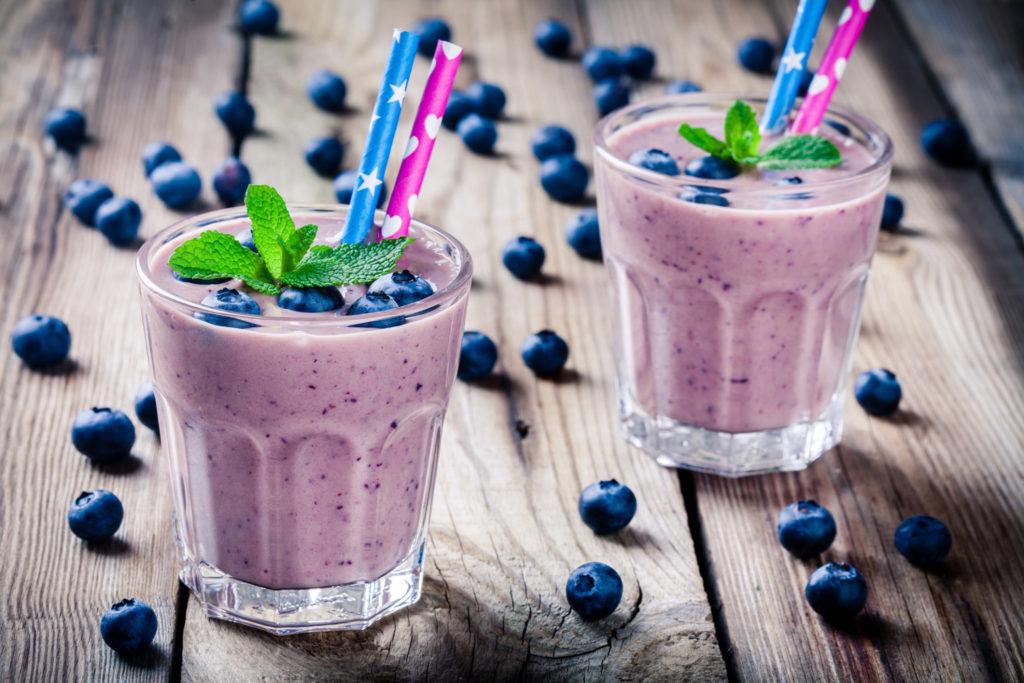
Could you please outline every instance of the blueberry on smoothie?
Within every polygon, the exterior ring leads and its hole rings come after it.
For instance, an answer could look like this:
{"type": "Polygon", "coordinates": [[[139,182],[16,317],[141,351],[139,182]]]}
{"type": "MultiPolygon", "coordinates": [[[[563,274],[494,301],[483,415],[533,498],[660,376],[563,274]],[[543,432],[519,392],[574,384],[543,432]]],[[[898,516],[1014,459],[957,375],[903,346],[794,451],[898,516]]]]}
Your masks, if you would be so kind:
{"type": "Polygon", "coordinates": [[[822,553],[830,547],[837,533],[836,523],[828,510],[813,500],[804,500],[786,506],[779,512],[777,528],[779,541],[784,548],[797,557],[806,558],[822,553]]]}
{"type": "MultiPolygon", "coordinates": [[[[347,312],[350,316],[376,313],[398,308],[399,304],[387,294],[377,292],[375,293],[368,293],[354,302],[347,312]]],[[[365,327],[386,328],[403,324],[406,319],[402,316],[397,316],[366,323],[359,325],[365,327]]]]}
{"type": "Polygon", "coordinates": [[[772,66],[775,56],[775,47],[768,39],[760,37],[754,37],[743,40],[737,47],[737,57],[740,64],[748,70],[762,74],[772,74],[772,66]]]}
{"type": "Polygon", "coordinates": [[[570,574],[566,587],[566,598],[571,608],[585,620],[593,620],[603,618],[613,613],[621,600],[623,589],[623,583],[618,573],[608,565],[598,562],[588,562],[578,567],[570,574]]]}
{"type": "Polygon", "coordinates": [[[525,280],[535,278],[540,272],[546,256],[544,247],[530,236],[520,236],[507,241],[502,250],[502,261],[506,268],[517,278],[525,280]]]}
{"type": "Polygon", "coordinates": [[[904,204],[901,198],[895,194],[888,193],[885,198],[880,228],[887,231],[894,232],[898,229],[904,213],[904,204]]]}
{"type": "Polygon", "coordinates": [[[244,200],[246,191],[251,182],[251,175],[249,169],[239,158],[232,156],[226,158],[215,170],[212,183],[215,191],[222,203],[229,206],[240,205],[244,200]]]}
{"type": "Polygon", "coordinates": [[[273,35],[277,33],[280,16],[279,10],[274,3],[267,0],[246,0],[240,7],[239,14],[241,26],[244,32],[253,34],[268,35],[273,35]]]}
{"type": "MultiPolygon", "coordinates": [[[[359,180],[359,172],[355,169],[341,172],[333,181],[333,188],[337,201],[342,204],[347,204],[351,203],[351,199],[359,180]]],[[[382,182],[378,197],[377,208],[382,208],[387,192],[387,184],[382,182]]]]}
{"type": "Polygon", "coordinates": [[[165,163],[176,161],[181,161],[182,157],[177,149],[169,143],[164,141],[155,141],[148,144],[144,149],[142,153],[142,161],[145,174],[148,178],[156,168],[165,163]]]}
{"type": "Polygon", "coordinates": [[[774,186],[784,186],[799,185],[803,183],[803,179],[798,176],[788,176],[776,180],[771,184],[774,186]]]}
{"type": "Polygon", "coordinates": [[[383,276],[372,283],[366,293],[379,293],[387,295],[396,301],[399,306],[406,306],[429,296],[435,292],[432,286],[426,279],[407,270],[401,270],[383,276]]]}
{"type": "Polygon", "coordinates": [[[671,176],[676,176],[681,172],[675,159],[669,154],[659,149],[650,148],[638,150],[632,153],[629,158],[629,163],[656,172],[671,176]]]}
{"type": "Polygon", "coordinates": [[[825,119],[824,122],[842,135],[848,137],[852,135],[851,129],[845,124],[838,121],[833,120],[829,119],[825,119]]]}
{"type": "Polygon", "coordinates": [[[139,206],[134,200],[123,197],[114,197],[103,202],[96,211],[95,218],[96,227],[108,240],[112,245],[123,246],[130,244],[137,236],[142,217],[142,213],[139,206]]]}
{"type": "MultiPolygon", "coordinates": [[[[261,315],[262,311],[257,301],[247,294],[234,289],[224,288],[207,295],[200,303],[205,306],[229,312],[253,315],[261,315]]],[[[220,326],[241,329],[255,327],[256,325],[239,319],[202,312],[195,312],[194,317],[205,322],[220,326]]]]}
{"type": "Polygon", "coordinates": [[[66,208],[80,221],[88,226],[94,226],[96,211],[103,202],[113,197],[113,191],[101,181],[93,179],[76,179],[70,185],[65,193],[63,201],[66,208]]]}
{"type": "Polygon", "coordinates": [[[55,108],[47,113],[44,120],[44,126],[46,133],[52,137],[57,147],[73,153],[77,151],[86,138],[86,120],[84,114],[79,110],[67,108],[55,108]]]}
{"type": "Polygon", "coordinates": [[[67,513],[67,522],[72,532],[81,539],[88,541],[100,541],[112,537],[121,525],[123,518],[123,506],[117,496],[109,491],[99,489],[89,492],[82,492],[72,503],[67,513]]]}
{"type": "Polygon", "coordinates": [[[128,456],[135,441],[135,428],[128,416],[122,411],[105,407],[95,407],[77,414],[72,423],[71,436],[74,447],[96,464],[108,464],[128,456]]]}
{"type": "Polygon", "coordinates": [[[973,161],[973,153],[968,133],[965,127],[958,121],[951,119],[940,119],[927,124],[922,130],[920,136],[920,142],[924,152],[942,165],[951,166],[967,166],[973,161]]]}
{"type": "Polygon", "coordinates": [[[176,272],[172,271],[171,275],[176,280],[187,283],[192,284],[206,285],[219,284],[228,282],[233,278],[229,277],[213,278],[214,279],[194,278],[186,277],[181,275],[176,272]]]}
{"type": "Polygon", "coordinates": [[[452,37],[452,32],[448,24],[442,19],[435,17],[429,17],[415,23],[409,31],[418,36],[418,52],[425,57],[433,57],[437,41],[450,41],[452,37]]]}
{"type": "Polygon", "coordinates": [[[602,46],[594,46],[587,49],[582,55],[581,64],[588,75],[595,83],[606,79],[620,76],[623,72],[623,65],[619,52],[611,48],[602,46]]]}
{"type": "Polygon", "coordinates": [[[458,379],[465,381],[474,381],[490,373],[496,364],[498,352],[496,345],[487,335],[478,331],[465,331],[462,336],[458,369],[457,374],[458,379]]]}
{"type": "Polygon", "coordinates": [[[600,260],[602,256],[602,250],[599,229],[598,214],[596,209],[588,208],[576,214],[569,220],[564,229],[567,242],[583,258],[600,260]]]}
{"type": "Polygon", "coordinates": [[[606,115],[615,110],[625,106],[629,103],[630,95],[630,88],[623,79],[612,77],[600,81],[594,86],[593,93],[594,102],[601,116],[606,115]]]}
{"type": "Polygon", "coordinates": [[[338,288],[333,286],[323,286],[325,287],[297,288],[286,288],[278,296],[277,302],[281,308],[298,312],[317,313],[340,309],[344,304],[344,297],[338,288]]]}
{"type": "Polygon", "coordinates": [[[740,167],[735,161],[709,155],[697,158],[688,163],[685,169],[685,174],[694,177],[706,179],[721,180],[735,178],[740,172],[740,167]]]}
{"type": "Polygon", "coordinates": [[[13,328],[11,340],[14,352],[31,368],[42,368],[54,366],[64,361],[68,354],[71,342],[71,336],[67,325],[59,318],[43,314],[35,314],[20,319],[13,328]]]}
{"type": "Polygon", "coordinates": [[[637,510],[637,500],[630,488],[613,479],[593,483],[581,491],[578,501],[578,511],[585,524],[598,534],[608,534],[616,532],[629,524],[637,510]]]}
{"type": "Polygon", "coordinates": [[[147,427],[159,435],[159,426],[155,394],[154,383],[150,381],[143,384],[137,391],[134,398],[134,409],[139,420],[147,427]]]}
{"type": "Polygon", "coordinates": [[[229,92],[221,95],[215,100],[214,106],[216,114],[231,135],[236,139],[242,139],[254,129],[255,111],[252,105],[245,96],[238,92],[229,92]]]}
{"type": "Polygon", "coordinates": [[[687,79],[676,79],[668,82],[664,89],[664,94],[682,94],[702,91],[702,88],[696,83],[687,79]]]}
{"type": "Polygon", "coordinates": [[[332,177],[336,176],[339,171],[344,152],[344,145],[338,137],[330,136],[326,137],[317,137],[310,140],[306,143],[303,149],[305,160],[313,170],[321,176],[332,177]]]}
{"type": "Polygon", "coordinates": [[[181,208],[191,203],[199,196],[201,189],[201,180],[197,171],[189,163],[177,161],[163,164],[157,167],[149,177],[154,191],[164,204],[173,209],[181,208]]]}
{"type": "Polygon", "coordinates": [[[723,207],[728,207],[729,203],[728,199],[718,192],[713,191],[716,188],[705,188],[699,191],[687,191],[680,194],[680,198],[692,203],[723,207]]]}
{"type": "Polygon", "coordinates": [[[567,361],[569,353],[568,345],[561,337],[551,330],[543,330],[527,337],[521,345],[521,354],[524,362],[535,374],[543,376],[555,374],[562,369],[567,361]]]}
{"type": "Polygon", "coordinates": [[[551,157],[561,155],[573,155],[576,147],[575,139],[571,132],[559,125],[546,125],[536,130],[531,137],[531,148],[534,155],[539,161],[543,161],[551,157]]]}
{"type": "Polygon", "coordinates": [[[502,88],[492,83],[477,81],[470,85],[464,92],[469,99],[475,112],[486,118],[494,119],[500,117],[506,104],[506,96],[502,88]]]}
{"type": "Polygon", "coordinates": [[[564,154],[548,158],[541,163],[540,170],[540,180],[543,188],[551,198],[560,201],[568,202],[580,199],[584,195],[589,177],[589,172],[586,166],[572,155],[564,154]]]}
{"type": "Polygon", "coordinates": [[[466,147],[479,154],[490,154],[497,139],[497,130],[494,122],[475,113],[469,113],[459,122],[456,129],[466,147]]]}
{"type": "Polygon", "coordinates": [[[473,102],[468,96],[461,92],[453,91],[450,96],[442,120],[444,127],[450,130],[455,131],[459,122],[466,116],[473,112],[473,102]]]}
{"type": "Polygon", "coordinates": [[[852,617],[863,609],[867,596],[867,584],[862,575],[850,564],[830,562],[814,571],[811,575],[805,589],[805,596],[812,608],[828,620],[844,620],[852,617]]]}
{"type": "Polygon", "coordinates": [[[247,228],[247,229],[236,235],[236,239],[245,247],[255,253],[259,253],[255,245],[254,240],[253,233],[251,228],[247,228]]]}
{"type": "Polygon", "coordinates": [[[336,113],[342,110],[347,92],[347,88],[343,79],[337,74],[325,69],[320,69],[312,73],[305,82],[305,91],[316,106],[324,111],[336,113]]]}
{"type": "Polygon", "coordinates": [[[634,44],[623,49],[620,53],[620,57],[623,69],[630,77],[640,80],[650,79],[653,73],[656,61],[656,56],[652,49],[646,45],[638,44],[634,44]]]}
{"type": "Polygon", "coordinates": [[[571,33],[566,24],[551,18],[540,21],[534,31],[533,37],[538,48],[545,54],[552,57],[562,57],[567,55],[571,42],[571,33]]]}
{"type": "Polygon", "coordinates": [[[944,523],[933,517],[925,515],[917,515],[905,519],[896,530],[894,537],[895,546],[902,555],[913,564],[921,566],[927,566],[939,563],[947,556],[951,548],[952,540],[951,533],[944,523]]]}
{"type": "Polygon", "coordinates": [[[104,614],[100,623],[100,632],[105,643],[119,654],[126,655],[137,653],[150,646],[156,634],[158,625],[156,614],[150,606],[140,600],[128,597],[112,605],[104,614]]]}
{"type": "Polygon", "coordinates": [[[894,374],[889,369],[877,368],[862,373],[854,380],[854,393],[857,401],[865,411],[872,415],[879,416],[885,416],[894,412],[897,408],[901,399],[902,393],[901,387],[894,374]]]}

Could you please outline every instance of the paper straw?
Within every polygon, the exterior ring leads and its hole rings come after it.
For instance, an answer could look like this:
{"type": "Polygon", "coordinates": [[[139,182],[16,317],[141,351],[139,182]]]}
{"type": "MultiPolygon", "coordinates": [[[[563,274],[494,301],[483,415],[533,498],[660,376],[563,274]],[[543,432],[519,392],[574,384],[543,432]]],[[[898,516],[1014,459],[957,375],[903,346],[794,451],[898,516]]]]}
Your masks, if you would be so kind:
{"type": "Polygon", "coordinates": [[[849,58],[858,39],[875,0],[849,0],[840,18],[835,32],[827,48],[806,96],[789,131],[794,134],[812,133],[822,121],[830,100],[845,70],[849,58]]]}
{"type": "Polygon", "coordinates": [[[773,131],[781,126],[796,100],[802,76],[827,4],[827,0],[800,0],[786,46],[783,52],[768,101],[761,120],[761,131],[773,131]]]}
{"type": "Polygon", "coordinates": [[[417,49],[418,37],[412,33],[395,29],[393,36],[393,41],[371,120],[367,140],[359,166],[359,176],[351,201],[341,239],[344,243],[362,243],[373,225],[374,214],[380,191],[417,49]]]}
{"type": "Polygon", "coordinates": [[[406,236],[430,158],[463,53],[462,48],[449,42],[437,41],[434,56],[410,136],[389,202],[381,232],[382,239],[406,236]]]}

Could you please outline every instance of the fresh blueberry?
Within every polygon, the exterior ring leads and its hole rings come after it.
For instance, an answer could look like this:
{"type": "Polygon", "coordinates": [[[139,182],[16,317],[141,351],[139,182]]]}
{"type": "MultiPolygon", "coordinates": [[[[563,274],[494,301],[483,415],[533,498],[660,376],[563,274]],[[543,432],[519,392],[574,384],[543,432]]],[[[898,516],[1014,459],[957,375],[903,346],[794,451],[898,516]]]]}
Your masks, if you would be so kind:
{"type": "Polygon", "coordinates": [[[155,637],[158,626],[156,614],[150,606],[140,600],[128,598],[120,601],[111,606],[102,617],[100,624],[101,635],[105,643],[120,654],[124,655],[137,653],[149,647],[155,637]]]}
{"type": "Polygon", "coordinates": [[[254,240],[253,233],[251,228],[248,228],[237,235],[236,238],[242,245],[255,253],[259,253],[255,245],[254,240]]]}
{"type": "Polygon", "coordinates": [[[148,144],[144,149],[142,153],[142,161],[145,174],[148,178],[156,168],[165,163],[183,160],[178,150],[169,143],[162,141],[156,141],[148,144]]]}
{"type": "Polygon", "coordinates": [[[917,515],[905,519],[896,530],[894,537],[894,543],[899,552],[913,564],[924,566],[936,564],[942,561],[948,554],[951,548],[952,540],[951,533],[944,523],[933,517],[925,515],[917,515]]]}
{"type": "Polygon", "coordinates": [[[457,374],[458,379],[465,381],[471,381],[476,380],[490,373],[496,364],[498,352],[496,345],[487,335],[477,331],[465,331],[462,337],[459,362],[457,374]]]}
{"type": "Polygon", "coordinates": [[[475,113],[471,113],[462,118],[456,129],[467,148],[479,154],[490,154],[497,139],[497,130],[494,122],[475,113]]]}
{"type": "Polygon", "coordinates": [[[813,80],[815,73],[812,69],[805,69],[801,72],[800,83],[797,93],[799,97],[805,97],[813,80]]]}
{"type": "Polygon", "coordinates": [[[605,617],[613,613],[621,600],[623,589],[623,583],[618,573],[607,564],[596,562],[588,562],[578,567],[570,574],[566,587],[566,597],[571,608],[585,620],[593,620],[605,617]]]}
{"type": "Polygon", "coordinates": [[[99,489],[91,492],[82,492],[72,503],[67,514],[68,525],[73,533],[80,538],[87,541],[100,541],[112,537],[121,525],[123,518],[123,506],[116,495],[108,491],[99,489]]]}
{"type": "Polygon", "coordinates": [[[881,229],[887,231],[894,232],[898,229],[904,213],[904,204],[902,200],[899,196],[890,193],[885,196],[883,211],[881,221],[881,229]]]}
{"type": "Polygon", "coordinates": [[[229,132],[234,138],[239,139],[243,138],[253,130],[255,117],[255,111],[252,105],[245,96],[238,92],[229,92],[221,95],[215,100],[215,112],[229,132]]]}
{"type": "Polygon", "coordinates": [[[318,137],[310,140],[304,146],[304,155],[307,162],[319,175],[333,177],[338,174],[344,152],[344,144],[336,137],[318,137]]]}
{"type": "Polygon", "coordinates": [[[79,220],[86,225],[91,226],[95,224],[95,214],[100,205],[105,201],[113,197],[113,192],[107,185],[100,181],[92,179],[77,179],[70,184],[64,196],[65,207],[79,220]]]}
{"type": "Polygon", "coordinates": [[[443,125],[450,130],[455,131],[459,122],[467,115],[473,111],[473,102],[468,96],[461,92],[456,91],[451,93],[445,109],[442,121],[443,125]]]}
{"type": "Polygon", "coordinates": [[[883,416],[893,413],[898,407],[902,394],[901,387],[894,374],[888,369],[876,368],[862,373],[855,379],[854,386],[855,398],[865,411],[872,415],[883,416]]]}
{"type": "Polygon", "coordinates": [[[599,231],[598,214],[596,209],[588,208],[574,215],[567,223],[564,230],[567,241],[580,257],[591,259],[601,259],[602,253],[601,240],[599,231]]]}
{"type": "MultiPolygon", "coordinates": [[[[398,308],[399,304],[392,298],[386,294],[378,292],[374,293],[368,293],[354,302],[347,312],[347,315],[354,316],[381,312],[398,308]]],[[[362,327],[387,328],[402,324],[406,319],[402,316],[396,316],[380,320],[361,324],[362,327]]]]}
{"type": "Polygon", "coordinates": [[[766,74],[771,74],[775,53],[775,48],[769,40],[759,37],[744,39],[737,48],[737,56],[740,63],[744,68],[757,73],[766,74]]]}
{"type": "Polygon", "coordinates": [[[646,45],[636,44],[623,49],[620,54],[622,65],[625,72],[630,76],[636,79],[643,80],[649,79],[653,73],[656,61],[656,56],[652,49],[646,45]]]}
{"type": "Polygon", "coordinates": [[[598,82],[610,78],[615,78],[623,74],[623,65],[619,52],[609,47],[595,46],[586,50],[582,56],[581,63],[586,72],[593,81],[598,82]]]}
{"type": "Polygon", "coordinates": [[[659,149],[650,148],[635,151],[629,158],[629,163],[656,172],[671,176],[675,176],[679,175],[680,171],[675,159],[667,153],[659,149]]]}
{"type": "Polygon", "coordinates": [[[617,109],[625,106],[629,103],[630,95],[630,88],[623,79],[613,77],[599,81],[594,87],[593,96],[595,104],[601,116],[606,115],[617,109]]]}
{"type": "Polygon", "coordinates": [[[401,270],[383,276],[372,283],[366,293],[379,293],[387,295],[396,301],[399,306],[405,306],[425,298],[434,293],[433,287],[427,280],[407,270],[401,270]]]}
{"type": "Polygon", "coordinates": [[[123,197],[114,197],[103,202],[96,211],[95,218],[96,227],[113,245],[122,246],[130,244],[137,236],[142,217],[142,213],[139,206],[134,200],[123,197]]]}
{"type": "Polygon", "coordinates": [[[863,609],[867,596],[867,584],[862,575],[850,564],[830,562],[814,571],[810,577],[805,590],[805,595],[811,607],[827,619],[842,620],[852,617],[863,609]]]}
{"type": "Polygon", "coordinates": [[[962,166],[969,165],[973,159],[973,154],[967,130],[959,121],[948,119],[932,121],[922,129],[920,136],[921,145],[925,153],[941,164],[948,166],[962,166]]]}
{"type": "Polygon", "coordinates": [[[59,364],[67,357],[71,342],[71,336],[67,325],[59,318],[42,313],[21,318],[14,326],[11,337],[13,350],[29,367],[36,368],[50,367],[59,364]]]}
{"type": "Polygon", "coordinates": [[[682,94],[702,91],[701,87],[693,81],[684,79],[680,79],[676,80],[673,80],[666,84],[664,91],[665,94],[682,94]]]}
{"type": "Polygon", "coordinates": [[[519,236],[508,241],[504,246],[502,252],[502,260],[506,268],[517,278],[526,280],[534,278],[539,274],[545,259],[545,251],[543,246],[531,237],[519,236]]]}
{"type": "Polygon", "coordinates": [[[584,196],[589,177],[589,173],[585,165],[573,156],[568,154],[551,157],[543,161],[540,166],[540,179],[542,187],[553,199],[567,202],[579,199],[584,196]]]}
{"type": "Polygon", "coordinates": [[[562,57],[567,54],[571,43],[571,33],[568,27],[562,22],[549,18],[541,21],[534,30],[534,40],[539,49],[546,55],[554,57],[562,57]]]}
{"type": "Polygon", "coordinates": [[[563,368],[568,358],[569,350],[567,343],[558,335],[550,330],[543,330],[526,338],[521,347],[521,354],[525,364],[537,375],[553,375],[563,368]]]}
{"type": "Polygon", "coordinates": [[[730,179],[737,176],[740,172],[740,166],[734,161],[709,155],[692,160],[685,168],[686,175],[699,178],[718,180],[730,179]]]}
{"type": "Polygon", "coordinates": [[[181,208],[191,203],[199,196],[201,189],[201,180],[197,171],[189,163],[178,161],[162,164],[155,169],[150,177],[151,184],[154,191],[164,204],[171,208],[181,208]]]}
{"type": "Polygon", "coordinates": [[[506,95],[500,87],[492,83],[477,81],[470,85],[464,92],[465,96],[469,98],[474,111],[484,117],[493,119],[501,116],[506,103],[506,95]]]}
{"type": "Polygon", "coordinates": [[[126,414],[119,410],[103,407],[95,407],[80,413],[74,418],[71,431],[72,442],[76,449],[89,458],[93,463],[100,464],[112,463],[129,455],[135,440],[135,431],[134,426],[126,414]]]}
{"type": "Polygon", "coordinates": [[[70,152],[76,152],[86,138],[86,120],[84,115],[78,110],[66,108],[57,108],[48,112],[44,120],[45,132],[52,137],[57,147],[70,152]]]}
{"type": "Polygon", "coordinates": [[[804,500],[786,506],[779,512],[777,529],[779,541],[784,548],[797,557],[805,558],[820,554],[830,547],[836,535],[837,529],[834,519],[828,510],[813,500],[804,500]]]}
{"type": "Polygon", "coordinates": [[[409,30],[419,37],[418,50],[421,55],[428,57],[433,57],[437,41],[450,41],[452,37],[451,29],[445,21],[436,17],[421,19],[409,30]]]}
{"type": "Polygon", "coordinates": [[[344,305],[344,297],[338,288],[333,286],[300,288],[285,288],[278,297],[278,305],[282,308],[298,312],[315,313],[324,312],[339,309],[344,305]]]}
{"type": "MultiPolygon", "coordinates": [[[[333,187],[337,201],[342,204],[350,204],[352,196],[359,181],[359,172],[355,169],[341,172],[333,181],[333,187]]],[[[387,192],[387,187],[386,183],[382,183],[380,187],[380,193],[378,197],[377,208],[382,208],[387,192]]]]}
{"type": "MultiPolygon", "coordinates": [[[[680,197],[686,201],[693,203],[723,207],[729,207],[729,200],[720,193],[710,191],[698,191],[696,192],[689,192],[683,193],[680,197]]],[[[707,190],[711,190],[713,188],[707,188],[707,190]]]]}
{"type": "Polygon", "coordinates": [[[327,112],[338,112],[342,110],[347,92],[346,84],[340,76],[328,70],[320,69],[312,73],[305,82],[305,91],[316,106],[327,112]]]}
{"type": "MultiPolygon", "coordinates": [[[[258,302],[249,295],[234,289],[223,288],[209,294],[200,303],[205,306],[229,312],[253,315],[261,315],[261,310],[258,302]]],[[[255,327],[256,325],[239,319],[202,312],[197,312],[193,315],[198,319],[219,326],[241,329],[255,327]]]]}
{"type": "Polygon", "coordinates": [[[277,33],[280,14],[276,5],[268,0],[246,0],[241,6],[239,11],[242,28],[244,32],[265,35],[273,35],[277,33]]]}
{"type": "Polygon", "coordinates": [[[229,206],[239,205],[243,202],[247,189],[251,182],[251,175],[247,166],[236,157],[232,156],[226,158],[215,170],[212,183],[215,191],[222,203],[229,206]]]}
{"type": "Polygon", "coordinates": [[[155,393],[154,383],[150,381],[143,384],[138,390],[134,398],[134,408],[137,416],[144,425],[159,435],[159,426],[155,393]]]}
{"type": "Polygon", "coordinates": [[[637,500],[631,489],[615,480],[611,479],[594,483],[586,487],[581,493],[578,500],[578,511],[585,524],[598,534],[609,534],[617,531],[629,524],[637,509],[637,500]]]}
{"type": "Polygon", "coordinates": [[[574,155],[576,145],[574,137],[570,131],[560,125],[546,125],[536,130],[531,137],[531,147],[534,155],[539,161],[543,161],[551,157],[559,155],[574,155]]]}
{"type": "Polygon", "coordinates": [[[849,137],[852,135],[851,129],[845,124],[841,122],[829,119],[825,119],[824,123],[825,123],[844,136],[849,137]]]}

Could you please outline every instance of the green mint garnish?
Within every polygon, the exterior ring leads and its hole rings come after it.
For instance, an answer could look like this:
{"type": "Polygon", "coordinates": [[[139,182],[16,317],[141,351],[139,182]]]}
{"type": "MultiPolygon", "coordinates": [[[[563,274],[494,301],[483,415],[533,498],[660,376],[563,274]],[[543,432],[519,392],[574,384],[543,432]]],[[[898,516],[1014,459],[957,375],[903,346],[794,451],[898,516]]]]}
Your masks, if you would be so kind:
{"type": "Polygon", "coordinates": [[[829,140],[822,136],[804,134],[788,136],[763,153],[758,150],[762,140],[755,113],[751,107],[738,99],[730,108],[725,117],[725,141],[720,140],[703,128],[694,128],[684,122],[680,127],[678,133],[692,144],[714,156],[750,166],[755,165],[763,169],[800,169],[833,167],[843,161],[838,148],[829,140]]]}
{"type": "Polygon", "coordinates": [[[214,230],[205,231],[180,245],[169,258],[168,264],[179,276],[196,279],[238,278],[258,292],[270,295],[279,294],[284,286],[303,288],[371,282],[392,271],[405,249],[415,239],[405,237],[368,244],[344,244],[334,247],[323,245],[312,246],[318,230],[317,225],[309,224],[296,229],[284,201],[274,188],[263,185],[250,185],[246,192],[245,203],[252,227],[254,242],[259,253],[255,253],[243,246],[234,236],[214,230]]]}

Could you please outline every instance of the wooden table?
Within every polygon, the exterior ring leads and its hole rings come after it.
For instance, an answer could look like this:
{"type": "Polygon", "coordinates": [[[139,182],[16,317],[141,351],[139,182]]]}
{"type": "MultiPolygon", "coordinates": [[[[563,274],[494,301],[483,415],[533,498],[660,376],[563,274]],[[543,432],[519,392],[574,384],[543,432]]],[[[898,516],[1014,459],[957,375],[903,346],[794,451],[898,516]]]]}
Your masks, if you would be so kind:
{"type": "MultiPolygon", "coordinates": [[[[783,40],[796,0],[592,0],[282,1],[284,35],[242,46],[232,3],[45,0],[1,0],[0,5],[0,331],[6,340],[16,320],[35,311],[60,315],[73,331],[72,361],[55,371],[34,372],[4,353],[0,392],[0,680],[511,679],[1023,680],[1024,664],[1024,260],[1019,229],[1024,222],[1024,70],[1019,46],[1024,10],[1011,0],[895,0],[877,3],[837,99],[878,121],[897,142],[893,188],[908,204],[903,230],[881,236],[853,370],[885,365],[899,373],[906,399],[893,419],[872,419],[850,401],[844,442],[802,473],[730,480],[663,469],[626,445],[617,430],[604,271],[568,249],[561,228],[577,208],[553,203],[541,190],[527,138],[538,125],[557,121],[574,130],[587,163],[595,114],[588,81],[576,62],[545,59],[531,44],[532,27],[543,17],[558,16],[573,29],[577,54],[585,45],[648,42],[658,50],[658,77],[690,77],[713,89],[765,93],[771,81],[739,69],[732,54],[739,39],[756,33],[783,40]],[[149,140],[172,140],[207,179],[231,146],[210,108],[215,94],[241,84],[258,109],[258,130],[241,151],[257,182],[273,184],[291,201],[331,202],[331,186],[304,166],[300,146],[309,137],[338,130],[350,143],[345,165],[356,164],[391,31],[429,13],[447,17],[467,54],[458,80],[489,79],[504,86],[510,98],[495,157],[474,156],[449,132],[442,133],[417,213],[464,239],[477,263],[468,325],[497,339],[502,357],[494,381],[455,387],[444,435],[422,602],[364,632],[278,638],[206,618],[176,579],[165,477],[157,441],[142,427],[130,465],[106,471],[90,467],[69,442],[71,417],[94,404],[131,410],[132,395],[148,376],[133,273],[134,248],[115,249],[64,211],[59,197],[74,177],[97,177],[142,203],[146,237],[178,218],[150,192],[138,158],[149,140]],[[866,611],[849,630],[830,627],[809,609],[801,593],[817,561],[796,562],[775,541],[774,517],[785,503],[813,496],[836,514],[840,535],[823,560],[849,560],[865,574],[871,588],[866,611]],[[570,569],[590,559],[616,566],[627,584],[619,611],[601,622],[584,623],[568,610],[562,591],[570,569]],[[161,621],[154,650],[135,659],[118,658],[99,638],[98,619],[112,601],[131,595],[153,604],[161,621]],[[596,537],[579,521],[574,502],[583,485],[612,476],[631,485],[641,508],[630,528],[614,537],[596,537]],[[124,500],[126,519],[115,543],[91,550],[68,532],[64,511],[78,491],[103,487],[124,500]],[[942,169],[921,154],[916,138],[924,122],[953,113],[966,122],[986,163],[972,171],[942,169]],[[898,521],[919,512],[945,519],[955,538],[951,557],[928,573],[910,566],[892,547],[898,521]],[[561,332],[572,346],[569,370],[560,381],[536,380],[517,358],[520,340],[545,326],[561,332]],[[94,140],[75,157],[56,151],[41,133],[42,116],[56,104],[82,107],[94,140]],[[514,234],[536,235],[549,251],[543,283],[516,282],[500,265],[500,245],[514,234]],[[305,75],[320,66],[338,70],[349,83],[350,113],[335,117],[317,112],[302,92],[305,75]]],[[[634,99],[659,93],[662,81],[638,86],[634,99]]],[[[843,4],[834,1],[823,31],[830,31],[843,4]]],[[[412,83],[423,84],[427,63],[420,59],[412,83]]],[[[216,205],[208,183],[200,207],[216,205]]]]}

